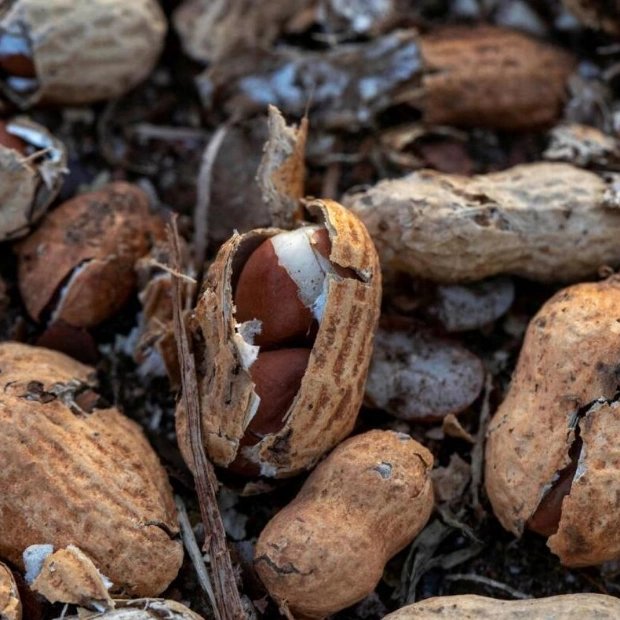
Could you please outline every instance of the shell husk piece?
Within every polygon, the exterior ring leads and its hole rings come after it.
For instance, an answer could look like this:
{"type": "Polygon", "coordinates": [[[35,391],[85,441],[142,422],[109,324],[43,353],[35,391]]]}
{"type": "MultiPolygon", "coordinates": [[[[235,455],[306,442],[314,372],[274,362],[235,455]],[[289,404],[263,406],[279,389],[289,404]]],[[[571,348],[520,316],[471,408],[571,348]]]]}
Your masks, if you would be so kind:
{"type": "Polygon", "coordinates": [[[22,607],[16,582],[11,571],[7,566],[0,562],[0,617],[4,620],[22,620],[22,607]]]}
{"type": "Polygon", "coordinates": [[[93,370],[57,352],[15,343],[1,343],[0,348],[0,489],[0,555],[23,569],[22,553],[33,544],[50,544],[57,548],[75,545],[91,558],[98,569],[114,583],[114,591],[123,591],[135,595],[153,596],[162,592],[177,574],[183,558],[182,544],[176,538],[178,531],[176,511],[167,475],[138,425],[113,408],[94,409],[91,413],[80,410],[76,396],[89,388],[93,370]]]}
{"type": "Polygon", "coordinates": [[[445,283],[473,282],[499,274],[512,274],[543,282],[556,281],[571,282],[593,275],[601,265],[620,265],[620,249],[614,233],[620,225],[620,213],[610,193],[613,181],[569,164],[547,162],[521,165],[501,172],[469,177],[422,170],[399,179],[383,181],[368,190],[345,197],[344,202],[366,225],[377,247],[383,268],[408,272],[414,276],[445,283]]]}
{"type": "Polygon", "coordinates": [[[579,465],[570,493],[564,500],[558,533],[548,542],[564,563],[583,563],[601,552],[618,557],[620,548],[601,549],[610,543],[615,534],[603,535],[601,528],[606,516],[596,517],[597,512],[608,510],[609,498],[598,508],[592,502],[604,492],[595,485],[600,481],[608,480],[615,457],[614,439],[608,440],[617,424],[616,392],[618,387],[617,368],[620,352],[620,281],[612,277],[603,282],[578,284],[562,290],[549,300],[530,322],[509,392],[490,424],[486,449],[486,488],[495,513],[505,528],[519,536],[562,469],[570,463],[569,450],[579,429],[583,445],[579,465]],[[576,529],[591,536],[588,540],[591,550],[577,550],[579,539],[576,529]],[[596,434],[600,424],[609,424],[607,431],[596,434]],[[588,506],[584,507],[585,495],[589,495],[588,506]],[[569,545],[573,532],[576,537],[569,545]],[[597,537],[604,536],[599,545],[597,537]]]}
{"type": "MultiPolygon", "coordinates": [[[[378,260],[374,247],[363,224],[336,202],[317,199],[305,205],[309,212],[326,225],[332,242],[331,262],[354,270],[358,278],[329,277],[328,296],[324,312],[300,390],[286,415],[286,423],[278,433],[268,435],[256,445],[246,450],[245,456],[260,466],[262,475],[273,477],[290,476],[313,466],[321,456],[351,432],[363,398],[364,384],[371,354],[373,336],[377,325],[381,295],[381,279],[378,260]]],[[[226,466],[234,460],[241,439],[257,405],[257,398],[244,356],[248,346],[238,332],[234,315],[233,300],[234,278],[249,255],[264,240],[282,231],[276,229],[262,229],[235,236],[223,245],[207,276],[195,315],[196,332],[205,343],[205,356],[199,371],[203,414],[202,421],[203,439],[209,456],[219,465],[226,466]]],[[[191,463],[185,411],[180,405],[177,410],[177,429],[186,462],[191,463]]]]}
{"type": "Polygon", "coordinates": [[[23,116],[13,118],[7,124],[7,131],[21,138],[26,143],[46,151],[39,157],[26,157],[11,148],[0,146],[0,241],[21,237],[42,217],[53,200],[61,189],[67,171],[67,150],[63,143],[50,134],[46,128],[23,116]]]}
{"type": "Polygon", "coordinates": [[[381,409],[398,418],[411,422],[424,422],[440,420],[449,414],[458,414],[472,404],[481,392],[484,380],[484,370],[481,360],[461,346],[437,336],[429,329],[419,324],[405,320],[399,321],[382,320],[374,340],[374,347],[365,390],[366,400],[370,406],[381,409]]]}
{"type": "Polygon", "coordinates": [[[31,589],[45,597],[51,603],[61,602],[74,604],[102,611],[115,607],[106,587],[105,578],[101,575],[90,558],[74,545],[70,545],[65,549],[60,549],[50,554],[45,558],[40,572],[31,585],[31,589]]]}
{"type": "Polygon", "coordinates": [[[258,574],[273,598],[280,603],[285,602],[296,616],[320,618],[351,605],[373,591],[381,577],[386,561],[410,543],[427,522],[433,507],[433,491],[431,477],[433,458],[429,451],[409,436],[391,431],[374,430],[349,439],[338,446],[311,474],[295,499],[276,515],[263,530],[256,545],[254,560],[258,574]]]}
{"type": "Polygon", "coordinates": [[[452,620],[475,620],[488,618],[495,620],[518,620],[526,617],[531,620],[581,620],[585,618],[613,620],[620,615],[620,600],[612,596],[585,593],[583,594],[568,594],[529,600],[503,600],[475,595],[462,595],[435,597],[407,606],[385,616],[383,620],[430,620],[436,618],[448,618],[452,620]]]}
{"type": "Polygon", "coordinates": [[[39,103],[54,104],[82,104],[120,96],[145,79],[152,70],[162,49],[167,28],[165,16],[156,0],[57,0],[16,0],[0,17],[0,32],[22,32],[29,43],[36,74],[36,85],[33,91],[18,92],[6,78],[0,82],[4,94],[19,107],[26,108],[39,103]]]}
{"type": "Polygon", "coordinates": [[[620,555],[620,522],[617,505],[618,492],[618,464],[620,460],[620,449],[617,444],[620,431],[620,402],[594,404],[579,423],[580,437],[584,443],[577,471],[569,494],[562,504],[562,515],[557,533],[549,538],[548,546],[560,559],[562,564],[570,566],[588,566],[618,559],[620,555]]]}

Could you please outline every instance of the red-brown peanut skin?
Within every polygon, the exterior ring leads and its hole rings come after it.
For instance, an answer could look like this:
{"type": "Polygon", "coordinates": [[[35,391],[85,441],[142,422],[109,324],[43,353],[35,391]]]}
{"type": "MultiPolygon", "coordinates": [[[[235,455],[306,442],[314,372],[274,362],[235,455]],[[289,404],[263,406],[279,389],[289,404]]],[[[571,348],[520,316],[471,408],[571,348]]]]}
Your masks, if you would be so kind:
{"type": "Polygon", "coordinates": [[[612,620],[620,617],[620,599],[611,596],[586,593],[588,594],[569,594],[529,600],[502,600],[474,595],[462,595],[435,597],[407,606],[385,616],[383,620],[431,620],[437,618],[445,618],[451,620],[477,620],[482,619],[521,620],[525,618],[529,620],[560,620],[607,619],[612,620]]]}
{"type": "Polygon", "coordinates": [[[430,475],[434,459],[428,450],[407,435],[390,431],[373,430],[349,439],[336,448],[312,473],[295,499],[269,522],[259,537],[255,551],[255,567],[261,579],[274,599],[302,617],[321,618],[351,605],[373,591],[381,577],[386,561],[410,543],[426,523],[433,508],[433,493],[430,475]]]}
{"type": "Polygon", "coordinates": [[[602,282],[578,284],[561,290],[548,301],[530,322],[508,394],[495,415],[489,428],[486,450],[486,489],[495,514],[505,528],[520,536],[536,511],[549,485],[557,482],[557,474],[570,463],[569,450],[578,430],[583,444],[578,468],[568,496],[564,498],[557,532],[549,538],[548,545],[566,566],[580,566],[597,564],[620,557],[620,521],[616,501],[620,486],[617,465],[620,460],[616,429],[620,428],[620,404],[614,401],[617,392],[620,363],[620,279],[613,277],[602,282]]]}

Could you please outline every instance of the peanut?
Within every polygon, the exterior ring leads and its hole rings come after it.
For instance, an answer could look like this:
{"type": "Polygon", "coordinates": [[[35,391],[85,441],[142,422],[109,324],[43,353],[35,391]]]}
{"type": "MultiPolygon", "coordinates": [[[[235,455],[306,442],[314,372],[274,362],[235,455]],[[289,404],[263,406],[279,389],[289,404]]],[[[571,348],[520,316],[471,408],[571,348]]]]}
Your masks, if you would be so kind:
{"type": "Polygon", "coordinates": [[[495,513],[505,528],[518,535],[527,527],[549,537],[547,544],[566,566],[580,566],[597,564],[620,557],[620,522],[615,505],[615,489],[619,487],[617,434],[620,427],[620,403],[617,399],[620,351],[620,280],[613,277],[603,282],[578,284],[560,291],[546,303],[529,324],[510,389],[490,425],[486,450],[486,488],[495,513]]]}
{"type": "MultiPolygon", "coordinates": [[[[210,269],[195,314],[195,347],[201,382],[203,438],[208,454],[218,464],[245,473],[276,477],[290,476],[313,466],[321,456],[351,432],[361,403],[373,336],[378,320],[381,286],[377,256],[363,224],[336,202],[316,200],[306,206],[318,223],[285,233],[277,229],[262,229],[234,237],[224,244],[210,269]]],[[[186,415],[182,403],[177,410],[177,430],[182,452],[191,467],[186,415]]]]}
{"type": "Polygon", "coordinates": [[[620,265],[620,251],[614,232],[620,225],[620,212],[614,186],[617,175],[602,176],[565,163],[535,163],[521,165],[501,172],[471,177],[444,174],[429,170],[415,172],[400,179],[383,181],[367,191],[346,196],[344,203],[365,223],[377,247],[383,269],[404,271],[414,276],[445,283],[472,282],[497,274],[512,274],[539,281],[576,281],[595,274],[602,265],[620,265]]]}
{"type": "Polygon", "coordinates": [[[255,568],[274,600],[288,606],[292,613],[311,618],[321,618],[353,604],[373,591],[381,577],[386,561],[411,542],[429,518],[433,505],[433,494],[430,476],[433,460],[431,453],[407,435],[390,431],[374,430],[349,439],[338,446],[311,474],[295,499],[271,520],[260,535],[255,551],[255,568]]]}
{"type": "Polygon", "coordinates": [[[155,240],[163,237],[163,220],[150,211],[148,197],[138,188],[126,183],[114,183],[99,191],[79,195],[63,204],[48,215],[37,230],[17,246],[19,288],[29,314],[37,321],[62,321],[76,327],[92,327],[110,317],[124,305],[136,286],[135,262],[146,254],[155,240]]]}
{"type": "Polygon", "coordinates": [[[157,596],[168,586],[179,570],[183,555],[182,543],[177,539],[176,509],[166,473],[138,426],[115,409],[100,402],[93,388],[94,370],[56,352],[15,343],[1,343],[0,351],[0,489],[0,556],[24,569],[23,552],[32,545],[50,544],[56,547],[77,546],[92,559],[98,569],[113,582],[113,590],[136,596],[157,596]]]}

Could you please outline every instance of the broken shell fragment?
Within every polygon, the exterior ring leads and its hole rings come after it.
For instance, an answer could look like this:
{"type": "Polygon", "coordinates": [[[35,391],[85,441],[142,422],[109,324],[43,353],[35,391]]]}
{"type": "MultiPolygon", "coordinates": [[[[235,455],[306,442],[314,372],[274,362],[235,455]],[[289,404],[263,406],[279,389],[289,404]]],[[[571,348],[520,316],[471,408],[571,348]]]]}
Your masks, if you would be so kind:
{"type": "Polygon", "coordinates": [[[486,486],[495,514],[505,528],[520,536],[526,527],[549,537],[547,544],[565,566],[593,565],[620,558],[620,530],[613,489],[617,484],[617,464],[620,459],[617,436],[620,431],[620,403],[618,399],[618,360],[620,356],[620,281],[613,277],[603,282],[579,284],[562,290],[548,301],[530,323],[509,392],[490,425],[486,450],[486,486]]]}
{"type": "Polygon", "coordinates": [[[0,561],[0,617],[4,620],[22,620],[22,606],[16,582],[10,569],[0,561]]]}
{"type": "MultiPolygon", "coordinates": [[[[172,388],[176,389],[181,384],[181,374],[173,323],[173,284],[175,275],[162,267],[171,263],[169,243],[156,243],[149,254],[136,261],[135,270],[137,275],[139,292],[138,296],[142,309],[138,318],[138,322],[127,341],[127,352],[137,364],[140,375],[145,378],[168,376],[172,388]]],[[[183,311],[184,321],[192,307],[196,289],[193,270],[189,264],[188,247],[181,241],[183,270],[186,276],[181,281],[183,311]]]]}
{"type": "Polygon", "coordinates": [[[67,153],[65,145],[49,133],[46,128],[25,117],[19,116],[2,123],[2,131],[0,137],[0,241],[17,238],[25,235],[29,230],[44,214],[61,189],[67,171],[67,153]]]}
{"type": "Polygon", "coordinates": [[[433,507],[433,491],[431,477],[433,458],[429,451],[409,436],[391,431],[373,430],[346,440],[321,462],[307,480],[294,500],[278,513],[267,525],[259,537],[255,550],[254,563],[259,576],[276,602],[287,605],[295,616],[322,618],[357,602],[373,591],[380,579],[387,561],[411,542],[427,522],[433,507]]]}
{"type": "MultiPolygon", "coordinates": [[[[293,234],[276,229],[259,229],[243,235],[235,235],[222,247],[207,275],[194,317],[194,330],[201,395],[203,438],[207,452],[216,464],[226,467],[235,462],[264,476],[281,477],[293,475],[311,467],[352,430],[361,403],[381,297],[381,282],[377,254],[364,226],[342,206],[330,200],[315,200],[305,206],[320,228],[309,227],[293,234]],[[283,275],[287,285],[283,288],[276,282],[267,305],[269,312],[261,314],[253,303],[266,281],[248,278],[249,296],[243,300],[243,268],[269,239],[267,263],[283,275]],[[306,247],[305,257],[319,269],[300,279],[308,286],[306,297],[273,256],[273,242],[281,235],[285,241],[298,237],[306,247]],[[262,321],[278,326],[279,310],[293,304],[305,318],[300,332],[305,343],[291,343],[287,334],[284,343],[279,336],[262,349],[256,344],[262,321]],[[299,390],[283,389],[276,380],[283,357],[295,349],[308,352],[295,354],[295,371],[290,374],[291,386],[299,380],[298,362],[307,363],[299,390]],[[261,371],[260,379],[252,366],[266,359],[268,349],[276,354],[269,364],[269,378],[261,371]],[[277,404],[278,412],[259,413],[261,403],[277,404]],[[286,404],[271,393],[274,389],[287,395],[286,404]],[[268,428],[256,428],[258,420],[268,421],[268,428]]],[[[185,410],[181,403],[177,410],[177,428],[181,449],[188,464],[192,463],[185,410]]]]}
{"type": "Polygon", "coordinates": [[[366,386],[365,401],[369,406],[382,409],[396,417],[411,422],[440,420],[449,414],[457,414],[469,407],[476,399],[481,391],[484,379],[484,372],[481,360],[459,345],[434,335],[430,329],[411,321],[386,317],[381,323],[376,335],[366,386]]]}
{"type": "Polygon", "coordinates": [[[383,181],[366,191],[348,195],[343,201],[366,225],[379,253],[383,269],[403,271],[417,277],[444,283],[474,282],[497,274],[512,274],[543,282],[558,281],[571,282],[591,276],[603,265],[620,266],[620,248],[614,233],[620,226],[619,201],[615,185],[620,177],[612,173],[604,176],[567,164],[550,162],[521,165],[501,172],[469,177],[422,170],[399,179],[383,181]]]}
{"type": "Polygon", "coordinates": [[[385,616],[383,620],[433,620],[439,617],[449,618],[453,620],[467,620],[487,618],[506,620],[520,620],[524,618],[531,620],[548,620],[555,618],[565,620],[581,620],[585,618],[595,618],[603,620],[615,620],[620,614],[620,602],[617,597],[600,594],[582,593],[584,594],[568,594],[528,600],[503,600],[469,594],[461,595],[434,597],[409,605],[385,616]]]}
{"type": "MultiPolygon", "coordinates": [[[[32,590],[43,596],[51,603],[60,602],[74,604],[99,611],[103,611],[114,606],[108,590],[113,584],[104,576],[100,573],[90,558],[77,547],[69,544],[65,549],[60,549],[50,552],[44,559],[36,576],[29,584],[32,590]]],[[[39,547],[43,545],[33,545],[27,549],[34,547],[39,547]]],[[[26,561],[27,574],[29,568],[26,561]]]]}
{"type": "Polygon", "coordinates": [[[157,596],[168,586],[179,570],[183,556],[174,501],[166,473],[138,425],[102,401],[94,390],[94,370],[57,352],[15,343],[1,343],[0,351],[0,489],[0,556],[24,570],[24,553],[32,567],[33,546],[46,547],[37,551],[41,565],[26,577],[36,579],[48,551],[75,545],[92,560],[97,569],[113,582],[112,591],[138,596],[157,596]]]}
{"type": "Polygon", "coordinates": [[[136,186],[118,182],[98,191],[79,195],[63,204],[48,215],[35,232],[17,246],[19,288],[29,314],[36,321],[62,321],[76,327],[92,327],[107,319],[122,307],[136,287],[135,262],[148,253],[153,243],[164,236],[163,218],[151,212],[147,195],[136,186]]]}
{"type": "Polygon", "coordinates": [[[0,87],[7,98],[23,109],[38,103],[55,104],[83,104],[122,95],[147,77],[152,70],[162,49],[167,26],[164,14],[156,0],[133,0],[129,3],[118,0],[16,0],[0,10],[0,87]]]}

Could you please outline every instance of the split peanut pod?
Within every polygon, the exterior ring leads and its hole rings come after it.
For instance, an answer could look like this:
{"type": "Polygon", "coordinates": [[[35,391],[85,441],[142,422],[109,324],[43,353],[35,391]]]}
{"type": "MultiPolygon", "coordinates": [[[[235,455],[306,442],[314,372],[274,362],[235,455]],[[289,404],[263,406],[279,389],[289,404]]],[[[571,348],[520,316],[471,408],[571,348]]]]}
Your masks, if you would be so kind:
{"type": "Polygon", "coordinates": [[[502,600],[474,595],[462,595],[435,597],[407,606],[385,616],[383,620],[433,620],[437,618],[445,618],[451,620],[520,620],[524,618],[531,620],[581,620],[591,618],[614,620],[620,616],[620,599],[611,596],[586,593],[588,594],[569,594],[529,600],[502,600]]]}
{"type": "Polygon", "coordinates": [[[615,501],[620,491],[618,434],[620,430],[620,404],[618,398],[620,347],[620,281],[613,277],[604,282],[579,284],[560,291],[545,304],[529,325],[509,392],[490,425],[486,450],[486,488],[495,513],[504,527],[519,536],[526,527],[548,537],[548,545],[565,566],[593,565],[620,558],[620,517],[615,501]]]}
{"type": "MultiPolygon", "coordinates": [[[[322,456],[351,432],[363,398],[365,381],[380,309],[381,281],[377,254],[363,224],[342,206],[330,200],[314,200],[306,208],[318,224],[287,232],[276,229],[261,229],[232,237],[221,249],[207,275],[195,315],[195,352],[199,369],[203,440],[210,458],[219,465],[245,474],[284,478],[312,467],[322,456]]],[[[177,427],[180,445],[186,461],[191,465],[186,412],[181,404],[177,410],[177,427]]]]}
{"type": "Polygon", "coordinates": [[[288,607],[295,616],[321,618],[351,605],[371,593],[379,581],[387,561],[411,542],[427,522],[433,507],[431,474],[433,459],[431,452],[407,435],[390,431],[373,430],[349,439],[337,447],[311,474],[295,499],[275,516],[262,531],[256,546],[254,560],[257,572],[273,598],[288,607]]]}
{"type": "Polygon", "coordinates": [[[148,253],[154,242],[164,236],[164,219],[151,211],[147,195],[136,186],[126,183],[113,183],[98,191],[81,194],[61,205],[47,216],[37,230],[17,246],[19,288],[30,317],[39,322],[58,321],[77,327],[92,327],[109,318],[124,305],[136,286],[135,263],[148,253]]]}

